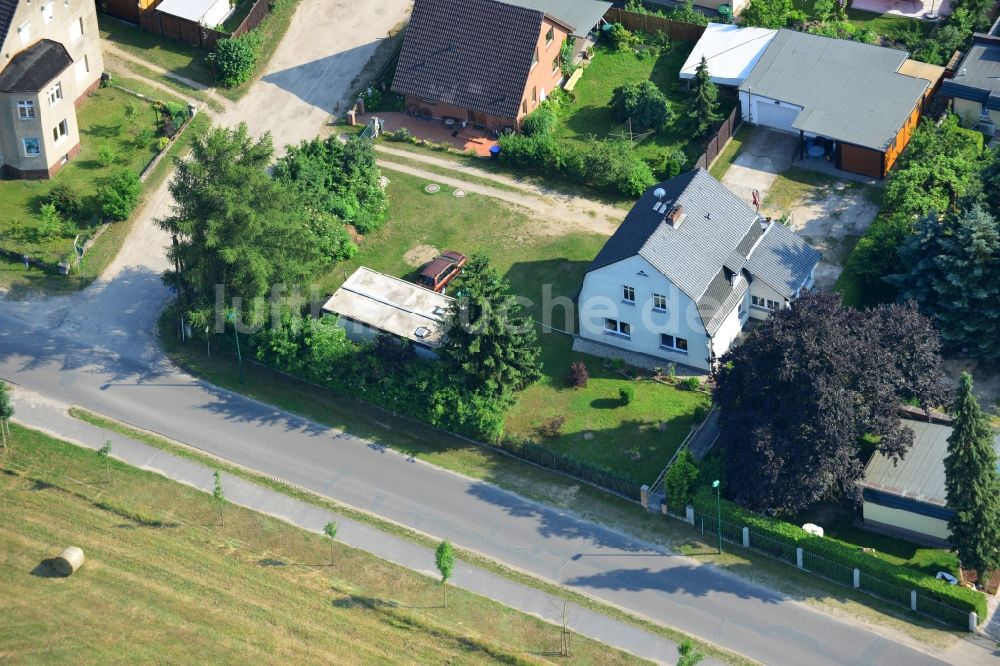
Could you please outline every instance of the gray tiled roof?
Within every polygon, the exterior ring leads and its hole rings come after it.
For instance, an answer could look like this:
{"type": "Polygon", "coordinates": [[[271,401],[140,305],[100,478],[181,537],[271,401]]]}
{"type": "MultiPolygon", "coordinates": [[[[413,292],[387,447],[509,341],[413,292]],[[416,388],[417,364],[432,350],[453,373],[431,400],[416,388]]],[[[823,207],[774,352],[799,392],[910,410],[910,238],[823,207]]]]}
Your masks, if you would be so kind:
{"type": "Polygon", "coordinates": [[[732,312],[749,287],[749,284],[742,274],[736,274],[735,283],[731,283],[724,269],[716,277],[696,304],[708,334],[713,335],[718,331],[728,314],[732,312]]]}
{"type": "Polygon", "coordinates": [[[395,92],[445,103],[505,118],[515,118],[522,99],[535,48],[540,35],[543,16],[541,11],[490,0],[416,0],[404,41],[392,86],[395,92]]]}
{"type": "Polygon", "coordinates": [[[0,74],[0,91],[11,93],[16,92],[37,92],[72,64],[72,59],[62,44],[48,39],[43,39],[17,54],[0,74]]]}
{"type": "Polygon", "coordinates": [[[953,78],[945,80],[942,84],[941,91],[944,95],[977,101],[986,105],[989,109],[1000,110],[1000,18],[990,31],[997,34],[976,34],[972,46],[959,66],[958,71],[953,78]]]}
{"type": "Polygon", "coordinates": [[[807,279],[823,254],[811,246],[801,237],[780,223],[775,222],[770,224],[748,258],[746,266],[755,279],[761,279],[786,298],[791,298],[807,279]]]}
{"type": "Polygon", "coordinates": [[[19,0],[0,0],[0,46],[6,40],[19,0]]]}
{"type": "Polygon", "coordinates": [[[535,9],[543,12],[549,17],[571,29],[573,36],[584,37],[600,20],[607,11],[612,6],[612,2],[604,2],[597,0],[509,0],[509,4],[535,9]]]}
{"type": "Polygon", "coordinates": [[[768,45],[757,64],[740,87],[740,91],[771,98],[802,107],[792,126],[797,129],[880,151],[885,151],[922,97],[929,84],[928,80],[897,73],[908,54],[903,51],[845,40],[781,29],[768,45]]]}

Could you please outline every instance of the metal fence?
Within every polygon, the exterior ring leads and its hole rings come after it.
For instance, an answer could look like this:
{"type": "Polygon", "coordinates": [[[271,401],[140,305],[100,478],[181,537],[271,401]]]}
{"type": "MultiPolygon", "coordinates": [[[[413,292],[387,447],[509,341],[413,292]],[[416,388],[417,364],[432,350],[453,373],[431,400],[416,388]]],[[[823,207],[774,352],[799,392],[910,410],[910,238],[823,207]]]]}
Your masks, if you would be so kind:
{"type": "Polygon", "coordinates": [[[818,575],[845,586],[853,587],[854,579],[854,569],[846,565],[819,556],[807,551],[803,551],[802,558],[802,568],[818,575]]]}

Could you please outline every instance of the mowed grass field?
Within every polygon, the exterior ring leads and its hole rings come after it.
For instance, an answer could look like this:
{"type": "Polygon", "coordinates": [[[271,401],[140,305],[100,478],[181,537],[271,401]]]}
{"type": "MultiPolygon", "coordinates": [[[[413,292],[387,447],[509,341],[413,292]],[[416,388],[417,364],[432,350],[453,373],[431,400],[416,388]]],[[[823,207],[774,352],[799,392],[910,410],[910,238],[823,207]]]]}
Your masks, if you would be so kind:
{"type": "MultiPolygon", "coordinates": [[[[0,663],[422,663],[540,663],[560,645],[559,628],[477,596],[452,588],[447,609],[436,581],[337,543],[316,535],[254,512],[227,504],[223,528],[218,507],[210,495],[112,460],[110,485],[96,453],[14,425],[14,446],[0,457],[0,580],[5,618],[0,629],[0,663]],[[87,559],[83,567],[70,578],[53,577],[47,561],[69,544],[83,548],[87,559]]],[[[573,636],[573,663],[596,664],[642,663],[636,659],[584,638],[573,636]]]]}

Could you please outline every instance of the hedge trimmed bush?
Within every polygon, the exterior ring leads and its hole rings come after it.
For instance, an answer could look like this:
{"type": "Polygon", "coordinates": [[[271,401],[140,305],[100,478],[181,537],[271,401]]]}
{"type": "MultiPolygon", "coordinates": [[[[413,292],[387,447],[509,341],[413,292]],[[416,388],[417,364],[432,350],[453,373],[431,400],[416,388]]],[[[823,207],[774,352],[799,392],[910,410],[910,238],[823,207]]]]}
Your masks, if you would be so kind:
{"type": "MultiPolygon", "coordinates": [[[[723,499],[721,505],[722,520],[760,532],[766,536],[794,547],[800,547],[809,552],[845,566],[859,569],[863,572],[905,589],[915,589],[919,594],[966,612],[975,611],[980,621],[986,619],[987,607],[986,596],[975,590],[952,585],[917,571],[879,559],[863,552],[859,549],[832,539],[812,535],[793,524],[753,513],[728,500],[723,499]]],[[[702,488],[696,493],[693,504],[698,511],[714,516],[716,509],[716,497],[708,488],[702,488]]]]}

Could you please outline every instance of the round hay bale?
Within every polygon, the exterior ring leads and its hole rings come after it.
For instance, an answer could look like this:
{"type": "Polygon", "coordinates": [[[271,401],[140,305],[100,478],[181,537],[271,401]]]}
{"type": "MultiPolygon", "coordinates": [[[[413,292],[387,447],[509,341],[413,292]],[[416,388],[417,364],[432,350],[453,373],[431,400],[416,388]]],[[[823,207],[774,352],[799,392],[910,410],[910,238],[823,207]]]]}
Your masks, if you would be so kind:
{"type": "Polygon", "coordinates": [[[52,565],[56,572],[64,576],[68,576],[72,574],[81,567],[85,560],[83,551],[79,547],[69,546],[52,561],[52,565]]]}

